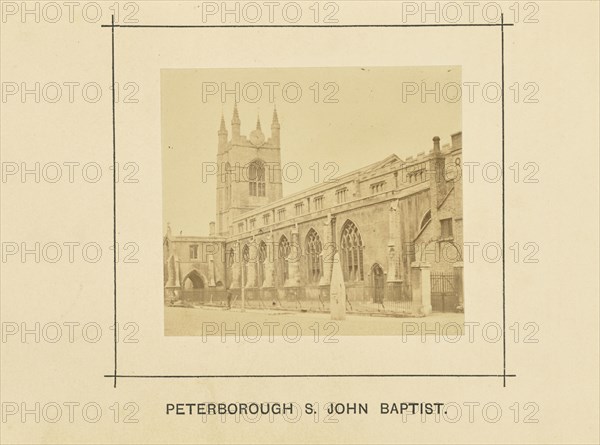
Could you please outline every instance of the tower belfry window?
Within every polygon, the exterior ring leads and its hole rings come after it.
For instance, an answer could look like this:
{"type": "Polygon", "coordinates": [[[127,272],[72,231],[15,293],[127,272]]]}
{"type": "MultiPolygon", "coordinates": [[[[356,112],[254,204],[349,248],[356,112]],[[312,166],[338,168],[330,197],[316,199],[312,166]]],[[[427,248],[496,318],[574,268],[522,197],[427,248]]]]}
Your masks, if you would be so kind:
{"type": "Polygon", "coordinates": [[[266,196],[265,171],[264,166],[258,162],[254,162],[250,164],[248,171],[249,188],[249,192],[250,196],[257,196],[262,197],[266,196]]]}

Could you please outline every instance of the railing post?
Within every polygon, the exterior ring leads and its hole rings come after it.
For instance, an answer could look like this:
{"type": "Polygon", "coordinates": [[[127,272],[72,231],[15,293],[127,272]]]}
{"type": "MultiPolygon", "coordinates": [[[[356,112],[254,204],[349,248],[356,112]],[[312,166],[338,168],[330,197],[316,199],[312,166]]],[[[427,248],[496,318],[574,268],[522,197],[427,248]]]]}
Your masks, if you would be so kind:
{"type": "Polygon", "coordinates": [[[463,276],[463,262],[458,262],[454,264],[454,287],[457,297],[458,302],[458,306],[462,308],[464,307],[464,299],[463,276]]]}
{"type": "Polygon", "coordinates": [[[412,304],[412,310],[417,314],[428,315],[432,312],[431,297],[431,276],[430,271],[431,267],[429,263],[421,262],[412,262],[411,267],[412,304]]]}

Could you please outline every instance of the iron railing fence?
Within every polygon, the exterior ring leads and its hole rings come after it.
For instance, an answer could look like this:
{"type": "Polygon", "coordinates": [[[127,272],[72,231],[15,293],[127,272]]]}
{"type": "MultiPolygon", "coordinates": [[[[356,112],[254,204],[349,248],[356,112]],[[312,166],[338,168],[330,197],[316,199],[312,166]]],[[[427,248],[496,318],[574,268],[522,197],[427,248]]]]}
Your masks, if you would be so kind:
{"type": "MultiPolygon", "coordinates": [[[[250,309],[263,309],[286,310],[308,312],[323,312],[328,313],[330,309],[330,301],[329,288],[325,286],[306,286],[302,287],[258,288],[244,289],[244,307],[250,309]]],[[[404,291],[400,288],[361,285],[347,287],[346,311],[350,313],[407,314],[411,312],[412,306],[412,300],[409,292],[404,291]]],[[[183,304],[195,306],[209,306],[226,308],[242,308],[242,294],[241,289],[218,289],[205,288],[184,290],[180,293],[183,304]]]]}

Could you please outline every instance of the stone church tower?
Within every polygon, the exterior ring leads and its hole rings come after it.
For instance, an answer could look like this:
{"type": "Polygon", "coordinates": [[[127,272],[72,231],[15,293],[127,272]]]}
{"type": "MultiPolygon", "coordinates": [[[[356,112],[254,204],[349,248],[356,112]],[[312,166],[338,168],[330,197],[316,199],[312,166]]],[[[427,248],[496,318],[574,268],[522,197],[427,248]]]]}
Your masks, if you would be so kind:
{"type": "Polygon", "coordinates": [[[261,128],[260,115],[257,119],[256,128],[247,136],[241,134],[241,122],[238,111],[237,104],[235,104],[231,124],[231,139],[228,133],[223,115],[218,133],[218,145],[217,162],[218,166],[217,183],[217,200],[216,235],[222,235],[232,234],[232,222],[244,213],[263,206],[282,198],[282,183],[280,145],[280,126],[276,109],[274,109],[271,126],[271,137],[267,139],[261,128]]]}

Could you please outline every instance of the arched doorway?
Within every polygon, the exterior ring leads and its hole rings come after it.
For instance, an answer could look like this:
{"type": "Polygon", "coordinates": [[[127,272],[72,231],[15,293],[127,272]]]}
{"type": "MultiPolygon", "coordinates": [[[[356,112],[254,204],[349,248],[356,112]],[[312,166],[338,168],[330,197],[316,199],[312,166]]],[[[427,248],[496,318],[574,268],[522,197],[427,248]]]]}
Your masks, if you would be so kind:
{"type": "Polygon", "coordinates": [[[384,294],[385,278],[383,270],[380,265],[376,263],[372,267],[371,271],[373,291],[373,303],[383,304],[384,294]]]}
{"type": "Polygon", "coordinates": [[[183,280],[183,294],[184,300],[199,302],[202,302],[204,297],[205,282],[203,278],[199,272],[193,269],[183,280]]]}

